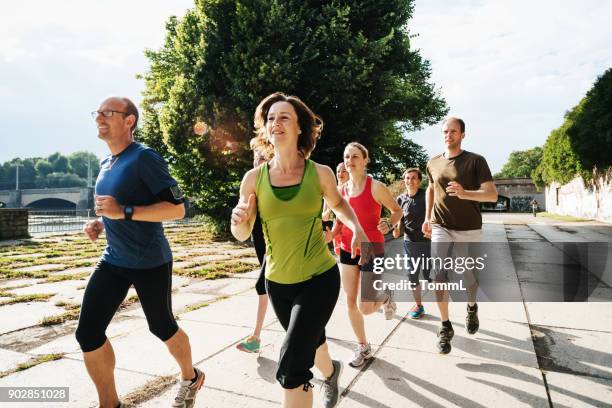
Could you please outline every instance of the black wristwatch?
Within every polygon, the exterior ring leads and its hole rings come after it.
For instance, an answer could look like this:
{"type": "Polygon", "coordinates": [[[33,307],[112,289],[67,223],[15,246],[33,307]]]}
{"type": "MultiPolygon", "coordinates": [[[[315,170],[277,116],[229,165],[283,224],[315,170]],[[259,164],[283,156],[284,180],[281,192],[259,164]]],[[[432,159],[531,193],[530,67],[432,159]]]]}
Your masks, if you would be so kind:
{"type": "Polygon", "coordinates": [[[124,214],[124,219],[127,220],[132,220],[133,215],[134,211],[134,207],[132,206],[124,206],[123,210],[124,214]]]}

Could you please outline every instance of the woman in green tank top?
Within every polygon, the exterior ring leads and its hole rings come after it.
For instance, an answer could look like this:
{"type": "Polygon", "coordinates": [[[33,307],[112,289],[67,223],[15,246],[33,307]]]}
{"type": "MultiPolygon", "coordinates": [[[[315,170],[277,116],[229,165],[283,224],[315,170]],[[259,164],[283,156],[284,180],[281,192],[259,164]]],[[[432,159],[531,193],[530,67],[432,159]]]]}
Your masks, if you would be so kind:
{"type": "Polygon", "coordinates": [[[343,223],[354,232],[352,246],[353,256],[362,242],[368,241],[351,208],[338,192],[333,171],[329,167],[318,164],[308,159],[321,133],[323,123],[298,97],[275,93],[265,98],[256,109],[254,121],[257,135],[251,142],[252,148],[273,151],[273,160],[247,172],[242,180],[239,204],[232,210],[231,231],[235,238],[243,242],[249,237],[256,214],[260,215],[266,243],[266,285],[270,301],[280,322],[287,332],[281,350],[276,378],[284,389],[283,407],[312,407],[311,380],[314,376],[310,370],[315,364],[324,377],[324,407],[333,408],[338,402],[338,379],[342,366],[341,361],[331,360],[326,343],[325,328],[337,301],[340,285],[338,268],[323,239],[321,217],[323,198],[343,223]]]}

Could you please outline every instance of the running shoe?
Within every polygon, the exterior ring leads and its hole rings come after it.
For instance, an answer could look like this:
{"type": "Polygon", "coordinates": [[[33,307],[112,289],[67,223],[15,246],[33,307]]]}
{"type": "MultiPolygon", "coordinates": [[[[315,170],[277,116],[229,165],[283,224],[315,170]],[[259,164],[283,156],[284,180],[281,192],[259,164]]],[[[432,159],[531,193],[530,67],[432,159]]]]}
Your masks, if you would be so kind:
{"type": "Polygon", "coordinates": [[[452,349],[451,345],[451,341],[454,336],[454,330],[445,326],[440,326],[438,333],[438,342],[437,347],[440,354],[448,354],[452,349]]]}
{"type": "Polygon", "coordinates": [[[180,386],[177,394],[174,400],[172,407],[175,408],[192,408],[195,403],[195,399],[197,394],[202,387],[204,383],[205,378],[205,374],[199,369],[194,367],[196,374],[196,378],[194,381],[190,380],[184,380],[180,382],[180,386]]]}
{"type": "Polygon", "coordinates": [[[383,308],[386,321],[387,320],[392,320],[395,315],[395,311],[396,313],[397,306],[395,302],[393,302],[391,292],[389,292],[387,300],[383,303],[383,308]]]}
{"type": "Polygon", "coordinates": [[[365,345],[359,344],[355,351],[353,356],[349,363],[350,366],[356,368],[361,366],[366,363],[366,361],[372,358],[372,349],[369,343],[365,345]]]}
{"type": "Polygon", "coordinates": [[[332,364],[334,369],[333,373],[330,378],[325,379],[323,383],[324,391],[324,398],[323,402],[325,408],[334,408],[338,402],[339,396],[339,391],[338,380],[341,374],[342,370],[342,365],[341,361],[336,360],[332,360],[332,364]]]}
{"type": "Polygon", "coordinates": [[[471,335],[475,334],[477,332],[479,328],[478,310],[478,306],[479,305],[475,304],[474,310],[470,310],[469,304],[467,308],[466,325],[467,332],[471,335]]]}
{"type": "Polygon", "coordinates": [[[238,344],[236,346],[237,349],[245,352],[252,353],[258,353],[260,350],[260,339],[257,337],[253,335],[249,336],[249,337],[238,344]]]}
{"type": "Polygon", "coordinates": [[[410,309],[409,314],[410,318],[414,319],[418,319],[422,317],[424,313],[424,308],[422,305],[418,305],[416,304],[410,309]]]}

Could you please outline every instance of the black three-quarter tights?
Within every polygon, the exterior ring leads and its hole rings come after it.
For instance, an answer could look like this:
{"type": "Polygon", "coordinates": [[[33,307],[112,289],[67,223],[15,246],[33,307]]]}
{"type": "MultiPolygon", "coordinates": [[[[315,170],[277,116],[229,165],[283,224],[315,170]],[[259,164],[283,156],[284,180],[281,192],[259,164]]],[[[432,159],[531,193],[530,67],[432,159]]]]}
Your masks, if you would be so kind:
{"type": "Polygon", "coordinates": [[[105,332],[113,316],[126,296],[131,285],[134,285],[147,320],[150,331],[164,342],[177,333],[178,327],[172,312],[171,299],[172,261],[152,269],[132,269],[117,267],[100,260],[90,279],[84,294],[76,337],[83,352],[93,351],[102,346],[107,338],[105,332]]]}
{"type": "Polygon", "coordinates": [[[310,370],[313,366],[316,351],[319,346],[326,342],[325,327],[331,316],[338,298],[340,287],[340,278],[338,266],[334,265],[331,269],[306,281],[295,284],[279,284],[266,279],[266,287],[271,304],[279,321],[287,333],[281,348],[278,368],[276,378],[284,388],[291,389],[306,384],[314,377],[310,370]]]}

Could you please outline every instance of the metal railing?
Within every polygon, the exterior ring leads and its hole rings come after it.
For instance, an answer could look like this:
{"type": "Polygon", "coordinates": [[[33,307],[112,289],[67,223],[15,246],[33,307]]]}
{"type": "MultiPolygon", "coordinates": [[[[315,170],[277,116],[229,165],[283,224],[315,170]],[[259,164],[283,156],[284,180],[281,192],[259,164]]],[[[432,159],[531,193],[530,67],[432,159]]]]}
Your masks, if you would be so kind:
{"type": "Polygon", "coordinates": [[[57,232],[62,231],[73,231],[82,229],[84,224],[95,217],[93,210],[50,210],[46,211],[40,210],[30,210],[29,214],[28,229],[29,233],[57,232]]]}
{"type": "MultiPolygon", "coordinates": [[[[96,218],[95,214],[93,210],[29,210],[29,216],[28,231],[30,234],[39,233],[69,231],[77,231],[82,229],[84,224],[88,221],[96,218]]],[[[184,219],[165,222],[164,225],[180,225],[198,222],[195,217],[202,213],[194,208],[189,208],[184,219]]]]}

